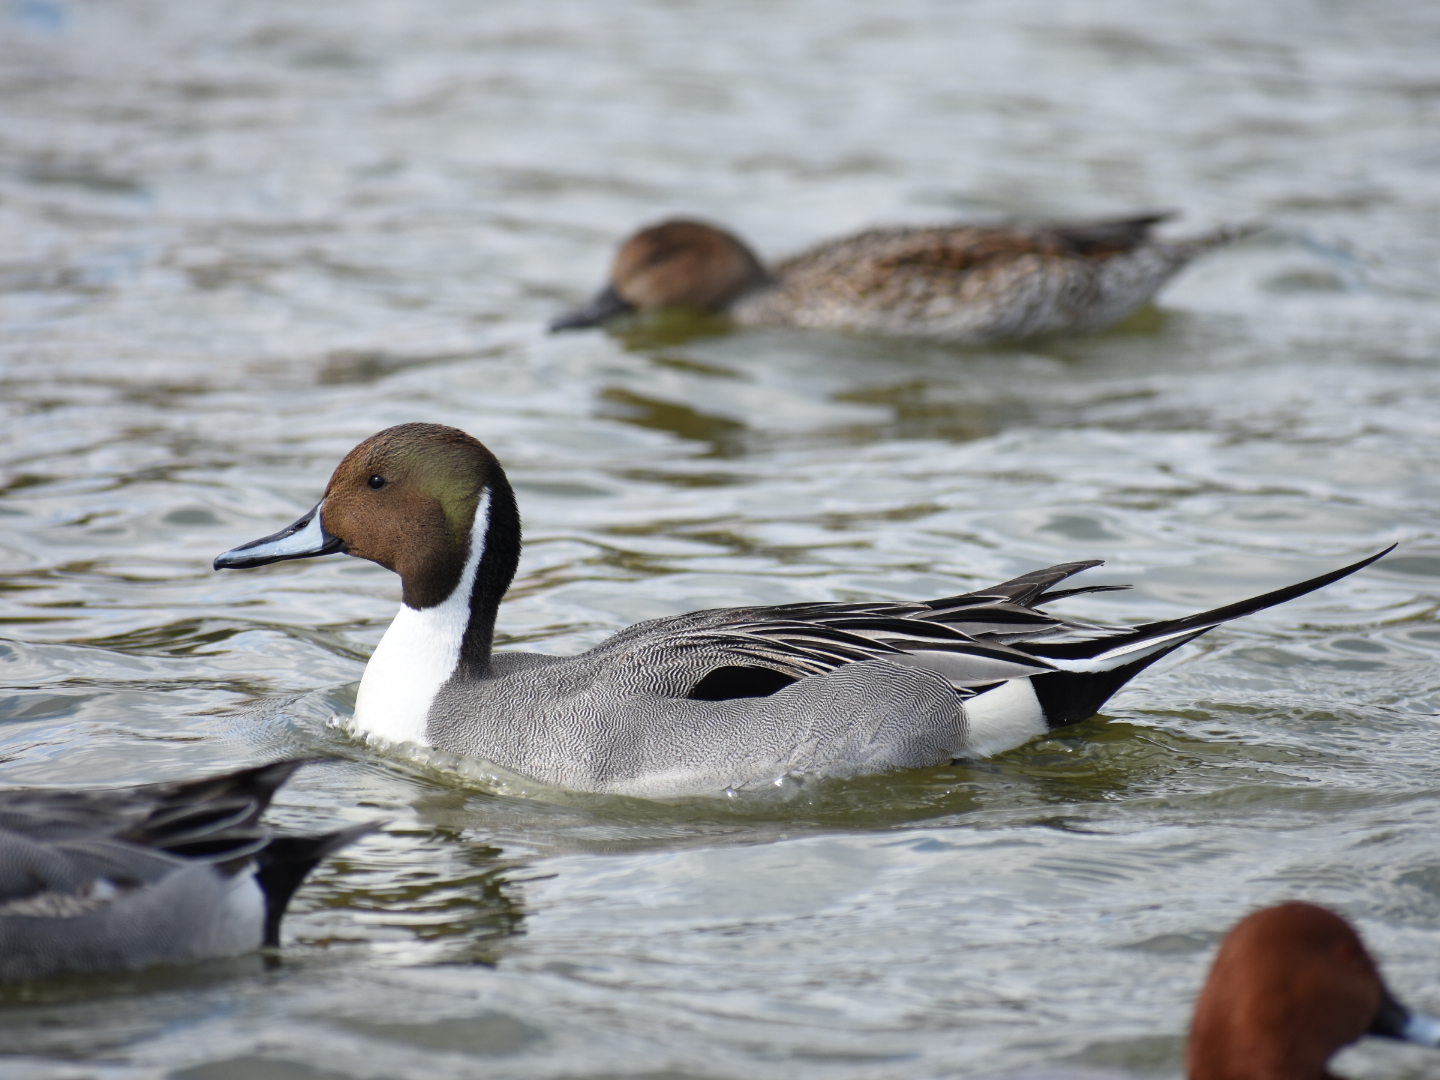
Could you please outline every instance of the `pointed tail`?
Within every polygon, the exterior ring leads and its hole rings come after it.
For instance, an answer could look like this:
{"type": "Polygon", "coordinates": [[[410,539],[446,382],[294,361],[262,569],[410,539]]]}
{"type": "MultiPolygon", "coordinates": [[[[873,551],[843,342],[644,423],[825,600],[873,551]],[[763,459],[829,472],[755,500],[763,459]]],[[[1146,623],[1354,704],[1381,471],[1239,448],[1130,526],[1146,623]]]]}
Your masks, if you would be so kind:
{"type": "Polygon", "coordinates": [[[1031,683],[1051,729],[1077,722],[1095,714],[1104,702],[1135,675],[1175,649],[1221,624],[1297,598],[1339,580],[1371,564],[1393,551],[1395,544],[1382,551],[1343,568],[1245,600],[1194,615],[1141,625],[1120,636],[1073,642],[1017,643],[1014,647],[1047,660],[1062,670],[1033,676],[1031,683]]]}
{"type": "Polygon", "coordinates": [[[1104,256],[1132,250],[1148,240],[1153,227],[1176,216],[1176,211],[1158,211],[1136,216],[1056,225],[1053,231],[1079,254],[1089,256],[1104,256]]]}
{"type": "Polygon", "coordinates": [[[1256,222],[1222,225],[1202,234],[1161,242],[1170,249],[1178,267],[1213,249],[1250,237],[1264,231],[1268,226],[1256,222]]]}

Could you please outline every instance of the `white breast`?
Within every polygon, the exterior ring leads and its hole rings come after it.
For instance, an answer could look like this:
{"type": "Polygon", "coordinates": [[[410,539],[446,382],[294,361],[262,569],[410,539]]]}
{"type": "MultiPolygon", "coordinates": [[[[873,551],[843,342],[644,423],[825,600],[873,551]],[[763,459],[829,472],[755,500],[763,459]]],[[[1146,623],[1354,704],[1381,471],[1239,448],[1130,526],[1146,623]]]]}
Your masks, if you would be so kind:
{"type": "Polygon", "coordinates": [[[366,666],[357,697],[353,727],[358,734],[390,742],[411,742],[427,745],[426,725],[430,708],[440,687],[448,680],[456,668],[464,635],[469,622],[471,597],[478,568],[484,554],[491,494],[486,488],[472,522],[469,555],[459,583],[443,603],[420,611],[403,604],[366,666]]]}

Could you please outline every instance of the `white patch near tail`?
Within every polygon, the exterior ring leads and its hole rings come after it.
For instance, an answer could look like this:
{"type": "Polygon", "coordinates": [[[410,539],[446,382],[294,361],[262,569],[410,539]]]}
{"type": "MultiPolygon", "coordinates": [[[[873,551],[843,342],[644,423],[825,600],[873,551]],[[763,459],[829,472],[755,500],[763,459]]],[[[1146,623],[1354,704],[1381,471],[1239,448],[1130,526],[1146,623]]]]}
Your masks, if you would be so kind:
{"type": "Polygon", "coordinates": [[[989,757],[1017,747],[1049,730],[1043,711],[1030,679],[1026,677],[1010,680],[990,690],[964,701],[963,705],[968,727],[964,756],[976,758],[989,757]]]}
{"type": "MultiPolygon", "coordinates": [[[[263,943],[267,906],[264,892],[251,869],[234,875],[226,887],[222,914],[218,915],[212,933],[215,939],[208,943],[208,951],[202,952],[201,956],[242,954],[258,947],[263,943]]],[[[212,873],[222,873],[211,866],[205,868],[212,873]]]]}
{"type": "Polygon", "coordinates": [[[352,728],[359,734],[392,742],[411,742],[427,746],[427,717],[437,692],[452,675],[458,663],[464,635],[469,624],[471,597],[478,568],[484,555],[489,521],[490,491],[486,488],[476,510],[470,533],[470,551],[458,585],[441,604],[420,611],[403,604],[368,663],[359,688],[352,728]]]}

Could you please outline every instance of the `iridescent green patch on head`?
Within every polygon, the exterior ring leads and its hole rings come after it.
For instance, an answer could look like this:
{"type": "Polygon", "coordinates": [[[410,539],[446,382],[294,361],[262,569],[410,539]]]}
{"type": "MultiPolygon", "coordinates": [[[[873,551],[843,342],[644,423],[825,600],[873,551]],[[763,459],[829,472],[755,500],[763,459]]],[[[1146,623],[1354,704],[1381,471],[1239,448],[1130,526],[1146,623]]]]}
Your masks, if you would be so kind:
{"type": "MultiPolygon", "coordinates": [[[[452,541],[458,548],[466,543],[481,496],[489,480],[493,458],[484,446],[463,432],[439,425],[409,424],[387,430],[399,435],[389,453],[400,474],[396,479],[405,478],[420,492],[438,503],[444,515],[452,541]]],[[[387,464],[382,457],[375,465],[383,478],[387,464]]]]}

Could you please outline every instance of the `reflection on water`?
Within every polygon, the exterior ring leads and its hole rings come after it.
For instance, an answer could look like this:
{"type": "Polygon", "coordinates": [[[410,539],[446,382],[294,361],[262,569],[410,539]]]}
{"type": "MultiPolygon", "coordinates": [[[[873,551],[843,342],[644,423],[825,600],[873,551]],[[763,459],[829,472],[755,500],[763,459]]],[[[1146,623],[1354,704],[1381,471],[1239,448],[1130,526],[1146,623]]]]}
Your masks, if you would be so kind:
{"type": "MultiPolygon", "coordinates": [[[[0,323],[0,782],[56,784],[156,780],[294,753],[334,755],[283,790],[273,820],[304,832],[382,816],[389,826],[323,867],[296,899],[281,954],[218,965],[0,989],[0,1046],[7,1078],[743,1077],[830,1079],[999,1074],[1064,1062],[1173,1073],[1190,1000],[1220,931],[1246,908],[1292,895],[1332,903],[1359,921],[1403,999],[1440,1009],[1440,864],[1433,852],[1440,679],[1436,225],[1433,5],[1041,3],[715,5],[558,3],[141,4],[29,0],[0,6],[0,323]],[[554,792],[433,757],[384,757],[334,726],[398,600],[398,582],[379,567],[339,558],[216,576],[213,555],[312,507],[341,454],[381,426],[418,419],[464,426],[505,460],[522,502],[527,549],[499,630],[508,646],[575,651],[636,620],[700,607],[866,597],[933,598],[1069,558],[1107,558],[1088,579],[1138,588],[1065,602],[1076,616],[1116,621],[1172,617],[1314,574],[1400,540],[1401,552],[1353,579],[1203,638],[1125,691],[1098,717],[991,762],[666,804],[554,792]],[[621,235],[674,212],[726,222],[772,258],[873,223],[1118,213],[1175,206],[1178,232],[1249,220],[1267,229],[1194,265],[1151,306],[1105,334],[972,350],[790,331],[734,332],[717,320],[665,314],[598,332],[547,336],[545,321],[591,292],[621,235]]],[[[1433,1074],[1424,1051],[1376,1045],[1352,1052],[1341,1071],[1379,1077],[1433,1074]]]]}
{"type": "Polygon", "coordinates": [[[605,388],[598,394],[604,405],[599,412],[601,416],[710,445],[705,457],[734,457],[744,453],[742,438],[746,424],[723,417],[708,415],[684,404],[650,399],[621,388],[605,388]]]}

